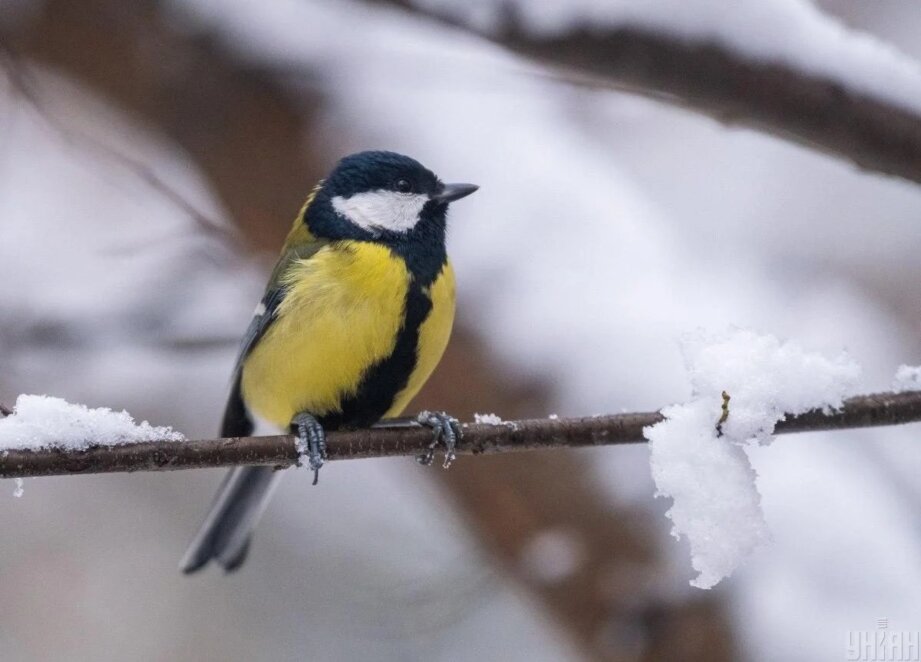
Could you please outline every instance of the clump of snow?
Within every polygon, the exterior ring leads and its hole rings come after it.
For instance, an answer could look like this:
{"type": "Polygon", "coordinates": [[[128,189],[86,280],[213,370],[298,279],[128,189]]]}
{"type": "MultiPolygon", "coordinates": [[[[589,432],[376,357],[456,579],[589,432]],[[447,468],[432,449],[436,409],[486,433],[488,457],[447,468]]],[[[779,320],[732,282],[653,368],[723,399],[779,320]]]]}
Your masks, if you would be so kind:
{"type": "Polygon", "coordinates": [[[23,496],[24,492],[24,480],[21,478],[15,478],[14,483],[15,487],[14,488],[13,495],[15,498],[19,498],[23,496]]]}
{"type": "Polygon", "coordinates": [[[69,403],[60,398],[36,395],[19,395],[12,415],[0,419],[0,448],[8,450],[19,449],[63,448],[77,450],[99,445],[108,446],[134,442],[151,441],[177,442],[184,440],[184,436],[168,427],[153,427],[145,420],[138,425],[127,411],[115,412],[108,408],[89,408],[84,405],[69,403]]]}
{"type": "Polygon", "coordinates": [[[684,339],[683,348],[692,388],[691,401],[661,410],[666,420],[643,431],[650,443],[652,473],[660,496],[671,497],[674,502],[667,514],[673,523],[673,536],[686,536],[690,542],[693,567],[699,574],[690,584],[708,589],[733,572],[741,560],[768,537],[753,471],[743,446],[750,441],[768,441],[776,423],[787,413],[796,414],[818,408],[835,409],[851,393],[861,373],[858,365],[843,354],[832,360],[804,350],[796,344],[745,330],[735,330],[721,336],[694,335],[684,339]],[[715,427],[720,417],[723,390],[730,395],[728,419],[721,425],[722,437],[715,427]]]}
{"type": "Polygon", "coordinates": [[[475,423],[480,424],[495,425],[499,425],[503,423],[502,419],[498,415],[494,413],[484,414],[474,413],[474,419],[475,423]]]}
{"type": "Polygon", "coordinates": [[[295,435],[295,446],[298,456],[297,465],[298,467],[309,466],[309,459],[310,455],[308,442],[299,435],[295,435]]]}
{"type": "Polygon", "coordinates": [[[892,388],[896,392],[900,392],[921,390],[921,366],[915,366],[901,365],[897,370],[892,388]]]}

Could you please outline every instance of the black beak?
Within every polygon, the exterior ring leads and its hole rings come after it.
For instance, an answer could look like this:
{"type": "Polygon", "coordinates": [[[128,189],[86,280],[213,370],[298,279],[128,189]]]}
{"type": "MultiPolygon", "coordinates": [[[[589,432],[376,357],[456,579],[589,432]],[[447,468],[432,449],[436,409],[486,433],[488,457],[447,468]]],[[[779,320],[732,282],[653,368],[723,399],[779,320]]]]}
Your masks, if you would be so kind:
{"type": "Polygon", "coordinates": [[[448,184],[444,185],[441,191],[431,196],[431,199],[443,203],[449,203],[458,200],[471,194],[480,188],[477,185],[460,183],[448,184]]]}

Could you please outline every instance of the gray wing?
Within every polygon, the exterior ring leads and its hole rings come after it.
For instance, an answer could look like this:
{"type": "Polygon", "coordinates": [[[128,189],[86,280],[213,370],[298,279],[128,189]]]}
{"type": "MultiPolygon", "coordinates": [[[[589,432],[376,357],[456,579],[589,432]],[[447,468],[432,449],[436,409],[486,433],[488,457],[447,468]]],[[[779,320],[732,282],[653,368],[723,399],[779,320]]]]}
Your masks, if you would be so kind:
{"type": "Polygon", "coordinates": [[[253,317],[242,341],[234,369],[233,383],[225,410],[221,428],[221,437],[240,437],[249,436],[254,428],[254,424],[247,410],[242,397],[241,386],[241,371],[243,362],[274,321],[277,308],[284,297],[285,292],[283,288],[276,288],[267,291],[253,317]]]}
{"type": "MultiPolygon", "coordinates": [[[[283,276],[291,265],[298,261],[310,258],[331,242],[324,240],[318,240],[286,251],[274,268],[266,290],[242,339],[234,369],[234,385],[231,395],[231,400],[235,397],[239,398],[239,375],[244,361],[275,320],[278,307],[285,297],[287,290],[283,283],[283,276]]],[[[223,436],[243,436],[239,434],[226,434],[223,436]]]]}
{"type": "Polygon", "coordinates": [[[254,424],[246,409],[240,387],[241,372],[244,361],[275,320],[278,307],[284,299],[287,290],[283,283],[284,274],[294,262],[311,257],[330,242],[323,240],[318,240],[290,250],[284,254],[275,267],[266,290],[243,337],[233,373],[233,384],[226,407],[221,429],[221,437],[248,436],[253,432],[254,424]]]}
{"type": "Polygon", "coordinates": [[[243,362],[274,321],[277,310],[286,293],[286,289],[281,286],[271,286],[265,293],[255,312],[253,317],[242,339],[234,369],[235,376],[240,372],[243,362]]]}

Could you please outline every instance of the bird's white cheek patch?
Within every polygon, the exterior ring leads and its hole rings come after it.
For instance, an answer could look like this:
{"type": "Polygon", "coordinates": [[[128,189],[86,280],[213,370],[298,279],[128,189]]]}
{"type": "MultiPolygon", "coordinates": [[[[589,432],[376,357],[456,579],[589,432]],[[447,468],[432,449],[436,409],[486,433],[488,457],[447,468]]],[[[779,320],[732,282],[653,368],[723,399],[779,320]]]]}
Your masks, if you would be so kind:
{"type": "Polygon", "coordinates": [[[356,194],[347,198],[338,195],[332,199],[332,205],[336,212],[358,226],[371,231],[387,230],[397,232],[407,232],[413,229],[418,222],[420,214],[425,204],[430,199],[425,194],[407,194],[385,190],[376,190],[356,194]]]}

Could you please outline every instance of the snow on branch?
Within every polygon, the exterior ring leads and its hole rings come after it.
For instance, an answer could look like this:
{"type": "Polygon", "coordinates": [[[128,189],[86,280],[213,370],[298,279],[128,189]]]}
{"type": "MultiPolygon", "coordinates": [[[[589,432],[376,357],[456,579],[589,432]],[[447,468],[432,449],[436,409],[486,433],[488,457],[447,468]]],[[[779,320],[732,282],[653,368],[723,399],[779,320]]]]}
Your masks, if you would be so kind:
{"type": "MultiPolygon", "coordinates": [[[[171,435],[162,439],[113,444],[57,443],[50,439],[41,448],[10,448],[0,452],[0,479],[61,475],[143,471],[156,471],[249,465],[291,466],[299,464],[300,455],[293,435],[178,441],[171,435]]],[[[487,454],[570,447],[602,446],[645,442],[644,428],[663,422],[664,418],[659,412],[642,412],[579,418],[539,419],[465,424],[464,437],[457,450],[459,454],[487,454]]],[[[777,422],[775,434],[893,425],[921,421],[921,390],[858,396],[845,400],[841,408],[830,413],[818,408],[777,422]]],[[[328,433],[329,460],[338,460],[417,455],[427,449],[432,439],[430,430],[418,428],[381,428],[328,433]]],[[[717,407],[713,413],[714,427],[720,418],[721,410],[717,407]]]]}
{"type": "Polygon", "coordinates": [[[886,44],[842,26],[807,3],[702,3],[638,2],[616,3],[593,9],[567,3],[548,9],[554,3],[514,2],[447,3],[436,0],[372,0],[378,4],[393,6],[474,33],[513,51],[552,66],[561,67],[599,85],[608,85],[682,105],[726,123],[748,126],[852,162],[861,168],[921,183],[921,65],[886,44]]]}

